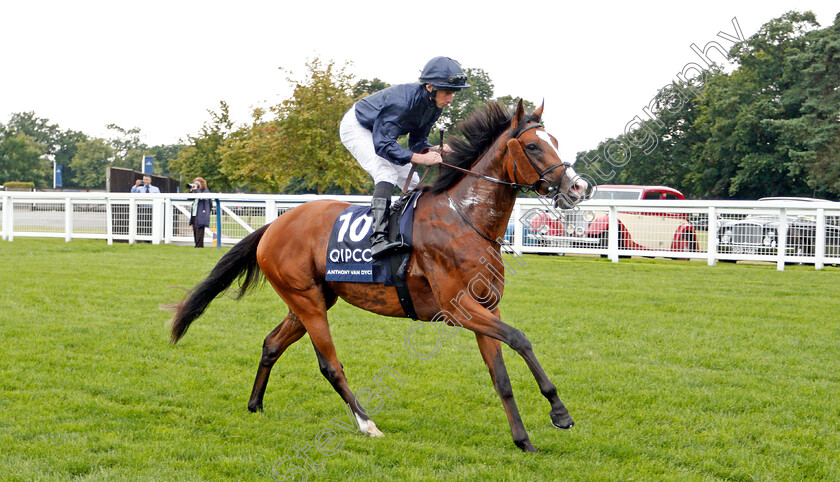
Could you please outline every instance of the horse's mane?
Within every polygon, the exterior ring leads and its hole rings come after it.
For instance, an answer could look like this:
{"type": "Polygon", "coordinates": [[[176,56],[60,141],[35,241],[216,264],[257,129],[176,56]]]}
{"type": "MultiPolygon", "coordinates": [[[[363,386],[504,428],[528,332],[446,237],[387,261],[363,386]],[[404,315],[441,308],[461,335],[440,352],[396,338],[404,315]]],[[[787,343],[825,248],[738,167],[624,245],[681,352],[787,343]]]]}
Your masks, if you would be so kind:
{"type": "MultiPolygon", "coordinates": [[[[446,143],[453,149],[452,153],[444,158],[444,162],[457,166],[464,169],[469,169],[490,147],[495,141],[509,126],[513,115],[499,103],[490,101],[483,108],[476,111],[468,118],[458,124],[455,135],[446,143]]],[[[432,185],[426,188],[435,194],[440,194],[456,184],[465,174],[452,168],[440,165],[440,173],[432,185]]],[[[530,121],[532,116],[528,116],[519,124],[520,128],[530,121]]],[[[512,133],[514,137],[517,133],[512,133]]]]}

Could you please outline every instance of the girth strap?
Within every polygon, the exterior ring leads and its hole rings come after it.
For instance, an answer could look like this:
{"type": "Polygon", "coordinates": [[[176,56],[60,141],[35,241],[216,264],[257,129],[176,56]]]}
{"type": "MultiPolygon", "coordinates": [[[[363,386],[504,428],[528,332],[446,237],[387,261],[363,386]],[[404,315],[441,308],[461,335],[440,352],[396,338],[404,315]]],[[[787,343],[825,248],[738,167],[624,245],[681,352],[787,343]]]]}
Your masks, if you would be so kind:
{"type": "Polygon", "coordinates": [[[409,251],[404,253],[394,253],[390,255],[390,263],[393,280],[400,304],[406,316],[416,321],[418,317],[415,311],[410,293],[405,277],[405,273],[399,273],[402,262],[407,260],[410,255],[409,251]]]}
{"type": "MultiPolygon", "coordinates": [[[[391,274],[400,304],[406,316],[414,320],[418,319],[406,280],[407,265],[412,251],[392,252],[388,257],[391,269],[391,274]]],[[[399,218],[403,213],[403,209],[391,211],[389,220],[388,235],[389,241],[394,242],[400,236],[399,231],[399,218]]]]}

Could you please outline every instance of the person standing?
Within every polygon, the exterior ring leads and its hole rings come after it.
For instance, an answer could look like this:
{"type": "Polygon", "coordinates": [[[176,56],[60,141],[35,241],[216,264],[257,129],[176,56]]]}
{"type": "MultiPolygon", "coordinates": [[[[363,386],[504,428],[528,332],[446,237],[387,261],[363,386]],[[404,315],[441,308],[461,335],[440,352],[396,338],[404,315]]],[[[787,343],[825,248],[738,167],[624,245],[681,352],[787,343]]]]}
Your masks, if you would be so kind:
{"type": "Polygon", "coordinates": [[[151,185],[151,177],[148,175],[143,175],[143,185],[139,186],[139,191],[137,192],[144,193],[161,193],[158,187],[151,185]]]}
{"type": "MultiPolygon", "coordinates": [[[[210,199],[195,199],[193,203],[191,214],[190,223],[193,229],[195,246],[197,248],[204,248],[204,238],[205,228],[209,227],[210,223],[211,204],[210,199]]],[[[202,177],[196,177],[190,185],[189,193],[205,193],[210,192],[205,181],[202,177]]]]}
{"type": "MultiPolygon", "coordinates": [[[[470,87],[467,78],[458,62],[448,57],[434,57],[424,66],[418,82],[392,86],[360,100],[344,115],[340,125],[340,137],[343,144],[359,163],[374,179],[375,187],[371,203],[373,218],[371,240],[371,257],[380,258],[401,243],[389,243],[387,239],[388,210],[395,185],[403,186],[411,169],[410,164],[433,165],[442,162],[441,155],[449,152],[449,146],[444,145],[441,153],[439,147],[429,144],[428,136],[432,126],[440,116],[443,109],[452,102],[454,93],[470,87]],[[398,137],[408,133],[408,150],[398,144],[398,137]]],[[[419,181],[419,177],[414,173],[408,187],[413,188],[419,181]]]]}

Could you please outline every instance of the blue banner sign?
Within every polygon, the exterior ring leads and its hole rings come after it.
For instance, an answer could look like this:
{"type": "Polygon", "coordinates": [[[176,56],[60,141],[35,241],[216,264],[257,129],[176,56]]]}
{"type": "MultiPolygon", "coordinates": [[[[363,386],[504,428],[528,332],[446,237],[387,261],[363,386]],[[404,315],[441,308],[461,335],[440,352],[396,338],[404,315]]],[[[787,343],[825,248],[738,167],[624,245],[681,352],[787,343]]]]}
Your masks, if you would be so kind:
{"type": "Polygon", "coordinates": [[[143,171],[142,169],[143,174],[153,175],[153,169],[154,157],[150,156],[144,156],[143,159],[143,171]]]}

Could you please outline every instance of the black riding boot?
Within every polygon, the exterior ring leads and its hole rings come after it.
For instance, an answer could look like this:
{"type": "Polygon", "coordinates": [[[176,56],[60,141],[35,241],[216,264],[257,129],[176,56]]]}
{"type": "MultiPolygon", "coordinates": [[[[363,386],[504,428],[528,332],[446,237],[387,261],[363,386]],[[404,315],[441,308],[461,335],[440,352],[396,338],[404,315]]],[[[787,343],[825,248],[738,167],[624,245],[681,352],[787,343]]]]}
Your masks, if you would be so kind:
{"type": "Polygon", "coordinates": [[[389,242],[387,232],[388,225],[390,214],[390,200],[394,185],[386,182],[381,182],[376,185],[371,204],[373,217],[371,239],[371,254],[372,258],[379,258],[385,256],[387,252],[397,247],[401,246],[401,242],[389,242]]]}

